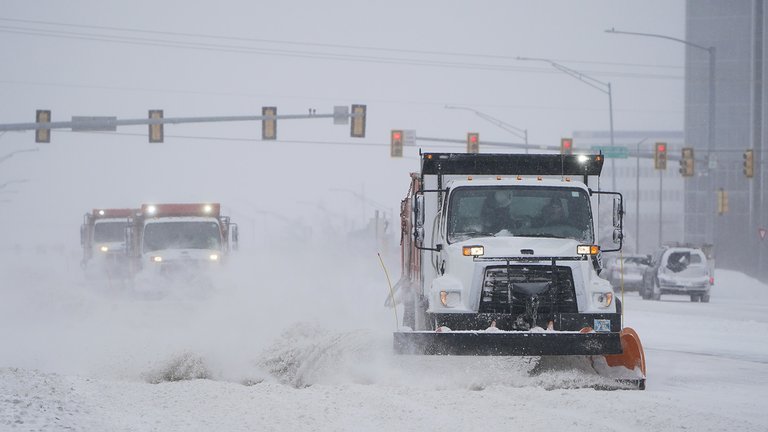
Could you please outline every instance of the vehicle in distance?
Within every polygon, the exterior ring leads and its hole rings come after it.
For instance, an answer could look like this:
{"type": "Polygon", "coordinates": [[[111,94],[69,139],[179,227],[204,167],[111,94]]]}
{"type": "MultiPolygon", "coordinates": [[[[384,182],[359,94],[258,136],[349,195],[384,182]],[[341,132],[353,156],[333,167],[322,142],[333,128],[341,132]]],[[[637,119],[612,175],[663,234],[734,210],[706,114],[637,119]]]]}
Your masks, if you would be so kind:
{"type": "Polygon", "coordinates": [[[692,302],[710,302],[710,290],[713,283],[713,278],[710,265],[705,254],[701,249],[692,247],[664,247],[654,254],[651,263],[644,272],[643,285],[640,292],[643,299],[659,300],[662,294],[689,295],[692,302]]]}
{"type": "Polygon", "coordinates": [[[645,271],[650,264],[651,260],[651,255],[625,255],[621,258],[618,258],[612,261],[606,270],[606,276],[616,292],[622,290],[622,283],[624,291],[639,291],[643,285],[643,276],[645,271]]]}

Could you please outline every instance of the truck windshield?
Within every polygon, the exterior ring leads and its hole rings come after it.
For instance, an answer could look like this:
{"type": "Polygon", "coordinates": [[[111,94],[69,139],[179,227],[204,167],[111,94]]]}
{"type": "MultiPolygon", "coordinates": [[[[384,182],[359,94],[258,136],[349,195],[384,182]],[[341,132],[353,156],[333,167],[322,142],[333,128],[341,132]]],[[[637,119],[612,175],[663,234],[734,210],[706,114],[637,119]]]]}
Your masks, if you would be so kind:
{"type": "Polygon", "coordinates": [[[204,221],[181,221],[177,222],[164,222],[150,223],[145,226],[144,231],[143,248],[145,252],[169,249],[220,249],[221,239],[220,229],[218,224],[214,222],[204,221]]]}
{"type": "Polygon", "coordinates": [[[95,243],[122,242],[125,238],[125,229],[127,225],[127,221],[121,220],[122,221],[96,222],[94,226],[94,232],[93,237],[95,243]]]}
{"type": "Polygon", "coordinates": [[[569,238],[591,245],[594,240],[591,208],[588,194],[583,189],[533,186],[499,186],[483,187],[466,186],[456,188],[451,193],[447,216],[448,239],[450,243],[486,236],[503,236],[569,238]]]}

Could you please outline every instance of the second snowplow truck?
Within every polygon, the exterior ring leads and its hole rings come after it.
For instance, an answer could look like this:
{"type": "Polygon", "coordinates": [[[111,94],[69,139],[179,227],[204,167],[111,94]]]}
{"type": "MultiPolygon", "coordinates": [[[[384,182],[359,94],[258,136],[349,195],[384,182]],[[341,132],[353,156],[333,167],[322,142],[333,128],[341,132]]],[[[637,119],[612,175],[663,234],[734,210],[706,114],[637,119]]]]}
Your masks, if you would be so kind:
{"type": "Polygon", "coordinates": [[[645,365],[643,349],[635,332],[630,328],[622,328],[621,305],[608,281],[599,277],[601,252],[620,251],[622,239],[622,205],[620,193],[599,191],[598,179],[603,165],[603,155],[538,155],[425,153],[421,158],[421,173],[411,173],[411,187],[401,206],[402,243],[402,276],[396,287],[397,299],[404,307],[403,327],[393,334],[395,351],[401,354],[543,356],[589,356],[598,374],[619,378],[642,389],[645,384],[645,365]],[[613,249],[601,249],[597,243],[598,223],[597,211],[600,202],[613,208],[613,249]]]}

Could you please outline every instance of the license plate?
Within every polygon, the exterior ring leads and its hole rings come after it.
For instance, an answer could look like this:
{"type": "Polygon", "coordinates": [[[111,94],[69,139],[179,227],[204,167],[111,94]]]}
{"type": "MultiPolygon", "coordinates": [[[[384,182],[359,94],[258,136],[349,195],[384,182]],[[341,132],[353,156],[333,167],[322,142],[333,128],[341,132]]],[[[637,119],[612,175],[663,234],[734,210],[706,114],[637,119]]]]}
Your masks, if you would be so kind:
{"type": "Polygon", "coordinates": [[[595,319],[593,329],[597,332],[610,332],[611,330],[611,324],[609,319],[595,319]]]}

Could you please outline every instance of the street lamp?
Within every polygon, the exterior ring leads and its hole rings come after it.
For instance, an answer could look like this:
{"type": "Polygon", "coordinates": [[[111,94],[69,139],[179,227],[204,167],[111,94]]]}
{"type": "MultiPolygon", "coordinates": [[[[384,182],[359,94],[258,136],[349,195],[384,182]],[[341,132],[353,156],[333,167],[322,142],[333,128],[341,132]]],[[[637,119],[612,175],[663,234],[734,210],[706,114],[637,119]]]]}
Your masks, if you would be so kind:
{"type": "MultiPolygon", "coordinates": [[[[636,143],[636,200],[635,205],[636,212],[635,217],[636,245],[635,250],[636,254],[640,253],[640,232],[640,206],[639,202],[640,192],[640,145],[650,138],[646,137],[636,143]]],[[[661,220],[659,223],[661,224],[661,220]]]]}
{"type": "MultiPolygon", "coordinates": [[[[709,77],[708,116],[707,165],[710,170],[712,162],[711,154],[714,150],[715,132],[715,105],[716,101],[715,97],[715,46],[707,47],[681,39],[664,35],[648,33],[632,32],[622,31],[612,28],[604,31],[607,33],[631,35],[665,39],[684,44],[707,52],[709,56],[709,77]]],[[[709,237],[710,243],[714,244],[714,222],[713,217],[714,211],[709,211],[707,218],[707,233],[709,237]]],[[[714,182],[712,175],[708,175],[706,182],[706,189],[708,193],[714,190],[714,182]]]]}
{"type": "Polygon", "coordinates": [[[5,160],[9,159],[14,155],[19,153],[28,152],[36,152],[40,149],[37,148],[33,148],[35,149],[29,149],[17,150],[0,157],[0,163],[4,162],[5,160]]]}
{"type": "Polygon", "coordinates": [[[708,163],[712,151],[714,151],[715,123],[715,46],[706,47],[681,39],[663,35],[647,33],[621,31],[612,28],[604,31],[607,33],[632,35],[658,38],[670,40],[677,42],[705,51],[709,54],[709,87],[708,116],[709,120],[708,131],[708,146],[707,155],[708,163]]]}
{"type": "MultiPolygon", "coordinates": [[[[529,61],[536,61],[549,63],[554,68],[569,75],[607,95],[609,104],[610,141],[610,146],[614,147],[613,107],[612,109],[612,91],[610,82],[604,82],[562,65],[549,59],[539,58],[517,57],[516,60],[529,61]]],[[[612,159],[611,163],[612,179],[612,190],[616,191],[616,182],[614,164],[612,159]]]]}
{"type": "Polygon", "coordinates": [[[4,183],[0,184],[0,190],[4,189],[7,185],[11,184],[20,183],[24,183],[28,181],[28,179],[19,179],[15,180],[11,180],[4,183]]]}
{"type": "Polygon", "coordinates": [[[474,109],[468,107],[445,105],[445,109],[454,109],[470,111],[479,117],[514,135],[519,138],[523,139],[526,147],[525,149],[526,155],[528,152],[528,134],[527,129],[518,128],[494,117],[474,109]]]}
{"type": "Polygon", "coordinates": [[[394,213],[392,209],[365,196],[363,193],[348,189],[340,188],[330,188],[329,191],[336,192],[343,192],[348,193],[359,199],[362,205],[363,213],[363,226],[364,228],[366,223],[365,216],[365,205],[367,204],[374,208],[374,209],[378,209],[389,216],[391,221],[393,219],[394,213]]]}

